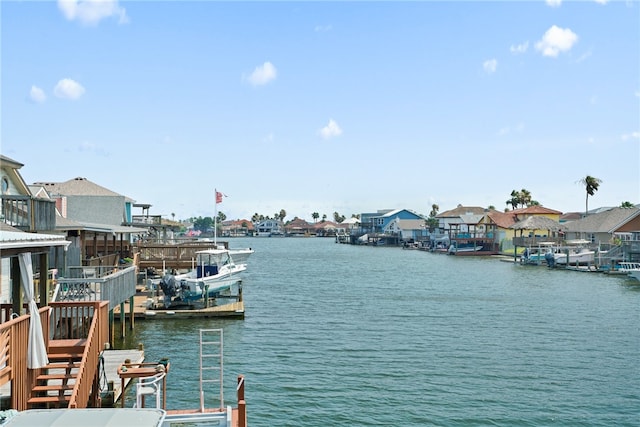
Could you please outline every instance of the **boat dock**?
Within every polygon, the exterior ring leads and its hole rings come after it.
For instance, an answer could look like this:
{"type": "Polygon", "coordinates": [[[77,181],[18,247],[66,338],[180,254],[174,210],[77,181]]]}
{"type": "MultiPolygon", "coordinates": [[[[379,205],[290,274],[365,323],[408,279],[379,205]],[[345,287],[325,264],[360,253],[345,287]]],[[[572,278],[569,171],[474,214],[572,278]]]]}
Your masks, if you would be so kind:
{"type": "MultiPolygon", "coordinates": [[[[103,359],[104,378],[103,379],[106,383],[107,391],[103,390],[102,405],[106,407],[111,406],[115,406],[115,404],[123,395],[122,382],[117,373],[118,367],[127,360],[133,363],[142,363],[144,360],[144,350],[142,349],[118,350],[107,350],[102,353],[103,359]]],[[[125,379],[125,388],[129,385],[130,379],[125,379]]],[[[103,388],[106,385],[101,383],[103,388]]]]}
{"type": "MultiPolygon", "coordinates": [[[[134,319],[148,320],[159,319],[194,318],[224,317],[233,318],[244,318],[244,304],[241,298],[237,301],[225,304],[199,308],[185,308],[155,309],[149,308],[149,303],[154,301],[154,297],[150,297],[145,294],[138,294],[134,296],[134,319]]],[[[113,309],[115,319],[120,320],[120,306],[113,309]]],[[[125,315],[128,317],[130,310],[125,308],[125,315]]]]}

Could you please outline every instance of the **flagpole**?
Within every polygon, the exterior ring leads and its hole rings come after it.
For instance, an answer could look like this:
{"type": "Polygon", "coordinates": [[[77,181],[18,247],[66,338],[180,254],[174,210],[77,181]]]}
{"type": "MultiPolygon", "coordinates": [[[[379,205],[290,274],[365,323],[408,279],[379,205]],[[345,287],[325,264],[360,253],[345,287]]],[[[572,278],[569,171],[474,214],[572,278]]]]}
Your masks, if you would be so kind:
{"type": "Polygon", "coordinates": [[[218,195],[217,189],[214,189],[214,248],[217,248],[217,198],[217,193],[218,195]]]}

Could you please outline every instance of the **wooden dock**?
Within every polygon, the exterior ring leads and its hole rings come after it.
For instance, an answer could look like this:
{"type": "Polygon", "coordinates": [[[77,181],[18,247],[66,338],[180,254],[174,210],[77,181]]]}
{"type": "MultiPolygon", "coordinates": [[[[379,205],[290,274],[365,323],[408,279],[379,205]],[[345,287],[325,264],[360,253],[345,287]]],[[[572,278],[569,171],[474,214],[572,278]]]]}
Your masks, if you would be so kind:
{"type": "MultiPolygon", "coordinates": [[[[108,391],[102,395],[102,405],[106,407],[113,406],[124,395],[124,390],[122,390],[122,382],[117,373],[118,367],[128,359],[133,363],[142,363],[144,360],[144,350],[140,349],[137,350],[133,349],[131,350],[107,350],[103,352],[104,371],[108,387],[108,391]]],[[[130,379],[126,379],[125,384],[125,388],[128,386],[130,379]]]]}
{"type": "MultiPolygon", "coordinates": [[[[244,302],[241,300],[226,304],[203,308],[159,309],[147,309],[150,298],[153,301],[147,294],[139,294],[134,297],[134,318],[144,320],[187,318],[206,318],[213,317],[244,318],[244,302]]],[[[120,307],[114,308],[114,318],[120,321],[120,307]]],[[[127,303],[125,306],[125,313],[128,317],[130,310],[127,303]]]]}

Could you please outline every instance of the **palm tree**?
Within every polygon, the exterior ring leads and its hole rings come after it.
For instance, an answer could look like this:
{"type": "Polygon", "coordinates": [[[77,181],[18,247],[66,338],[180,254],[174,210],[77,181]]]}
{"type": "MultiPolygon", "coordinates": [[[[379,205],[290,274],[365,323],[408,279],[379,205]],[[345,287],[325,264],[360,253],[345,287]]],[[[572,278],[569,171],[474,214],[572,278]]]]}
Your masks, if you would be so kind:
{"type": "Polygon", "coordinates": [[[524,189],[522,189],[519,194],[520,194],[520,202],[524,208],[526,205],[527,207],[529,206],[532,199],[531,194],[528,190],[524,189]]]}
{"type": "Polygon", "coordinates": [[[320,216],[318,212],[313,212],[312,215],[313,220],[314,218],[314,223],[317,222],[317,221],[320,216]]]}
{"type": "Polygon", "coordinates": [[[511,199],[507,200],[506,203],[507,205],[511,205],[513,209],[517,209],[521,202],[522,197],[521,192],[514,190],[513,189],[510,195],[511,195],[511,199]]]}
{"type": "Polygon", "coordinates": [[[586,193],[585,212],[585,216],[588,215],[588,200],[589,196],[593,196],[598,189],[600,184],[603,183],[601,179],[587,175],[587,176],[577,181],[585,186],[586,193]]]}

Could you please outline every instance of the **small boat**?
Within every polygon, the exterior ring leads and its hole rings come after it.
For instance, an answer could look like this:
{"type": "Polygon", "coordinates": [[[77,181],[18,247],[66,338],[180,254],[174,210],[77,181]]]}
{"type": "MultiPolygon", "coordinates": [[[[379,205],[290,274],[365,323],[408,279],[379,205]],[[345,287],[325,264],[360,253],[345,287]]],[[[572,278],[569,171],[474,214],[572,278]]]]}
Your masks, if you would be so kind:
{"type": "Polygon", "coordinates": [[[618,271],[626,273],[630,277],[640,281],[640,262],[619,262],[618,271]]]}
{"type": "Polygon", "coordinates": [[[554,255],[555,264],[564,265],[582,265],[593,264],[595,261],[595,252],[585,246],[591,242],[584,240],[568,240],[567,242],[568,247],[560,248],[554,255]]]}
{"type": "Polygon", "coordinates": [[[640,269],[636,270],[633,270],[628,273],[629,277],[633,278],[639,281],[640,281],[640,269]]]}
{"type": "Polygon", "coordinates": [[[220,297],[236,297],[240,294],[241,278],[241,273],[247,269],[246,263],[238,264],[234,261],[231,250],[225,249],[208,249],[196,252],[196,262],[194,268],[187,273],[175,275],[165,274],[160,281],[160,286],[164,294],[164,307],[168,308],[177,304],[191,303],[198,300],[220,297]]]}
{"type": "Polygon", "coordinates": [[[463,244],[458,245],[454,242],[449,246],[448,251],[448,255],[456,255],[468,253],[473,253],[483,250],[483,245],[463,244]]]}
{"type": "Polygon", "coordinates": [[[248,259],[255,251],[251,248],[245,248],[241,249],[229,249],[230,254],[235,264],[247,264],[248,259]]]}
{"type": "Polygon", "coordinates": [[[619,261],[618,266],[619,264],[618,271],[623,272],[627,272],[640,271],[640,262],[620,262],[619,261]]]}

